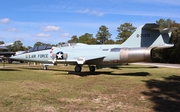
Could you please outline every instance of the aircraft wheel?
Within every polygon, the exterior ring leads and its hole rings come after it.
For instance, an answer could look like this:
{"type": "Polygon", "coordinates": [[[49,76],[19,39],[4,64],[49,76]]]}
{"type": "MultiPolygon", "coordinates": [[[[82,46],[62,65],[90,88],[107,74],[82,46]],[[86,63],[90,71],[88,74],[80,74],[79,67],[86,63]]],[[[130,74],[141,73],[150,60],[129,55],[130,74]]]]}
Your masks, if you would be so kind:
{"type": "Polygon", "coordinates": [[[75,68],[75,72],[81,72],[82,67],[80,65],[76,65],[75,68]]]}
{"type": "Polygon", "coordinates": [[[42,68],[45,70],[47,70],[47,66],[46,65],[42,68]]]}
{"type": "Polygon", "coordinates": [[[95,72],[95,66],[89,66],[90,73],[91,72],[95,72]]]}
{"type": "Polygon", "coordinates": [[[8,63],[11,64],[12,62],[12,60],[10,59],[8,59],[8,63]]]}

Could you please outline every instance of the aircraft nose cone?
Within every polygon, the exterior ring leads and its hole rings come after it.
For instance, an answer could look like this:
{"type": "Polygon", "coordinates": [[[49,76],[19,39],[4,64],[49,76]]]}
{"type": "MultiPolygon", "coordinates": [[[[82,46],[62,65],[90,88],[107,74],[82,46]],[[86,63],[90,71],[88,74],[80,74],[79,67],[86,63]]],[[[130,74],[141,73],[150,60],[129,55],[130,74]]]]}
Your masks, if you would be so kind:
{"type": "Polygon", "coordinates": [[[10,59],[16,59],[16,56],[11,56],[10,59]]]}
{"type": "Polygon", "coordinates": [[[24,52],[26,51],[19,51],[15,53],[15,55],[10,57],[10,59],[17,60],[23,60],[24,58],[24,52]]]}
{"type": "Polygon", "coordinates": [[[11,56],[10,59],[17,60],[21,60],[22,59],[21,56],[18,56],[14,55],[16,56],[11,56]]]}

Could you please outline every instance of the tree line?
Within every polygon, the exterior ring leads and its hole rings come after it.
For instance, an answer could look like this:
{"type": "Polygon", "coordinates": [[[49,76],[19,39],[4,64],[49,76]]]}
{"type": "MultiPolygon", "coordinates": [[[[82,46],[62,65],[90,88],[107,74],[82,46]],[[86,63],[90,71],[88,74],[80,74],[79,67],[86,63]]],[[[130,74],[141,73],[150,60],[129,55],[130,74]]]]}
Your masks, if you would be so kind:
{"type": "Polygon", "coordinates": [[[117,28],[118,36],[117,34],[116,41],[112,39],[111,38],[112,34],[109,32],[108,28],[104,25],[100,26],[98,31],[95,37],[93,37],[93,34],[85,33],[85,34],[78,37],[76,35],[72,36],[70,40],[67,41],[70,43],[76,43],[80,42],[78,43],[93,44],[120,44],[124,42],[136,29],[137,28],[133,26],[132,23],[131,23],[125,22],[127,23],[122,24],[118,27],[117,28]]]}
{"type": "MultiPolygon", "coordinates": [[[[136,29],[137,28],[133,26],[132,23],[124,22],[126,23],[122,24],[118,27],[117,28],[118,36],[117,34],[116,40],[111,39],[112,34],[109,32],[108,27],[107,27],[104,25],[100,26],[94,38],[93,35],[93,34],[86,33],[78,37],[77,35],[73,35],[70,40],[69,40],[66,42],[72,43],[76,43],[95,44],[121,44],[128,39],[131,35],[136,29]]],[[[155,22],[163,28],[165,27],[169,28],[174,27],[178,27],[178,29],[179,30],[173,31],[170,41],[171,44],[174,44],[174,47],[166,49],[157,50],[153,50],[152,57],[152,61],[155,62],[174,63],[180,63],[180,24],[175,21],[176,20],[166,19],[160,19],[155,22]]],[[[19,40],[16,40],[13,45],[9,47],[10,50],[15,52],[18,51],[24,51],[29,49],[34,46],[30,46],[26,47],[22,45],[24,44],[19,40]]],[[[57,46],[60,44],[67,43],[65,42],[60,42],[56,44],[49,44],[41,42],[37,42],[33,45],[35,46],[44,45],[48,45],[57,46]]],[[[0,44],[4,44],[4,41],[0,41],[0,44]]]]}
{"type": "Polygon", "coordinates": [[[165,19],[161,19],[155,22],[160,25],[162,27],[167,27],[169,28],[176,27],[179,29],[177,30],[172,32],[172,33],[169,43],[174,44],[174,47],[165,49],[154,50],[152,54],[152,58],[153,56],[152,61],[155,62],[170,63],[176,63],[180,64],[180,24],[175,22],[176,21],[169,20],[171,19],[163,20],[165,19]]]}

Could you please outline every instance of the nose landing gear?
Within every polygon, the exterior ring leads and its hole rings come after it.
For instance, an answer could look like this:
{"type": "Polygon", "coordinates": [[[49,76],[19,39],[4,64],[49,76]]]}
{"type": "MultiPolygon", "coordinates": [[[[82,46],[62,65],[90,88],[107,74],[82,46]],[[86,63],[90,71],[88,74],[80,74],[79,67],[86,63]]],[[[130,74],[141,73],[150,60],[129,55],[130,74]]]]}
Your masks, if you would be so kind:
{"type": "Polygon", "coordinates": [[[44,65],[43,69],[46,70],[47,70],[47,65],[44,65]]]}

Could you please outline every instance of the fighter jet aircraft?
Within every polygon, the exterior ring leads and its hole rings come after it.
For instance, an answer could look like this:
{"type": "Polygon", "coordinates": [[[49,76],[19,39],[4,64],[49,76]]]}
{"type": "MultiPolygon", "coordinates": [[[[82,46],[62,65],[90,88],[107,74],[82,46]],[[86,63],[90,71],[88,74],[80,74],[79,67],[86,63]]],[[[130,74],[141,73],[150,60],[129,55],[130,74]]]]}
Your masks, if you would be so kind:
{"type": "Polygon", "coordinates": [[[158,49],[169,48],[174,46],[173,44],[169,44],[169,40],[172,32],[178,28],[160,28],[157,24],[153,23],[149,23],[151,24],[146,24],[139,27],[123,44],[119,45],[120,44],[106,45],[89,45],[81,43],[75,43],[77,44],[70,43],[64,44],[59,47],[45,46],[37,46],[28,50],[28,51],[24,52],[24,53],[13,56],[12,59],[29,61],[38,62],[44,63],[44,69],[47,70],[47,66],[52,65],[56,65],[59,63],[66,64],[71,64],[75,65],[75,69],[74,67],[75,72],[81,72],[83,64],[84,65],[89,65],[89,68],[90,72],[95,72],[96,67],[97,69],[107,67],[111,67],[123,64],[124,63],[139,62],[146,61],[151,59],[151,54],[153,49],[158,49]]]}
{"type": "Polygon", "coordinates": [[[9,49],[6,47],[14,44],[12,43],[5,43],[7,44],[2,44],[0,45],[0,49],[9,49]]]}
{"type": "MultiPolygon", "coordinates": [[[[7,57],[9,57],[15,54],[14,52],[0,52],[0,56],[7,57]]],[[[7,50],[8,49],[7,46],[10,46],[14,44],[12,43],[5,43],[7,44],[2,44],[0,45],[0,49],[7,50]]]]}

